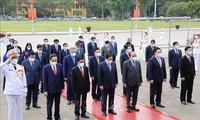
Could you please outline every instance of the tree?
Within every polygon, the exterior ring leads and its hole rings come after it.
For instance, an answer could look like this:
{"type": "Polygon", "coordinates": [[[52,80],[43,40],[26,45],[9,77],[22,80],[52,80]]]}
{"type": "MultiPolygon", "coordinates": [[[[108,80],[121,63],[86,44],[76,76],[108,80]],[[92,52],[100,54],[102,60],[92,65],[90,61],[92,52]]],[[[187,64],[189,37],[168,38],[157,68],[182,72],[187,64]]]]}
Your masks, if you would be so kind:
{"type": "Polygon", "coordinates": [[[187,15],[184,11],[185,6],[186,8],[187,3],[185,2],[176,2],[178,3],[171,4],[167,10],[167,16],[170,17],[174,16],[177,17],[187,16],[187,15]]]}

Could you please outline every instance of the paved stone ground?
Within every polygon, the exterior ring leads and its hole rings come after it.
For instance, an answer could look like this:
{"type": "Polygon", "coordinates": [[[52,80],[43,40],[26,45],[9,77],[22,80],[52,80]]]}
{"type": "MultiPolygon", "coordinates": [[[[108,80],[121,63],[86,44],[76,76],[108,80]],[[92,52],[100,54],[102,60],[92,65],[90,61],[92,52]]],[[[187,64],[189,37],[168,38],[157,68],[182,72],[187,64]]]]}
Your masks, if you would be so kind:
{"type": "MultiPolygon", "coordinates": [[[[182,120],[199,120],[200,118],[199,110],[200,108],[200,73],[198,72],[195,79],[194,85],[193,96],[193,101],[197,104],[193,105],[189,104],[185,106],[182,105],[179,100],[180,93],[180,89],[171,89],[169,85],[169,70],[167,67],[168,75],[168,80],[167,82],[163,84],[162,103],[162,104],[166,106],[165,108],[158,108],[160,111],[165,113],[176,117],[182,120]]],[[[46,33],[35,35],[18,33],[12,36],[19,41],[19,45],[23,47],[24,49],[25,43],[30,42],[34,45],[34,51],[38,43],[43,43],[43,39],[45,38],[49,38],[51,44],[52,40],[56,38],[60,39],[61,43],[61,44],[65,42],[69,43],[69,47],[70,46],[74,45],[76,39],[77,40],[78,35],[74,35],[70,37],[69,35],[61,34],[60,33],[56,34],[47,35],[46,33]]],[[[32,108],[28,111],[25,110],[25,105],[23,105],[24,110],[23,113],[24,120],[45,120],[46,116],[46,99],[42,94],[39,95],[38,104],[43,108],[39,109],[36,109],[32,108]]],[[[149,84],[146,80],[145,78],[146,74],[146,66],[145,62],[142,61],[142,53],[137,46],[136,51],[138,55],[138,59],[141,61],[143,78],[143,85],[140,87],[138,99],[139,102],[148,106],[149,106],[149,84]]],[[[66,105],[66,102],[63,97],[61,100],[61,115],[62,119],[66,120],[70,120],[74,119],[74,115],[73,113],[74,109],[74,105],[66,105]]],[[[5,94],[4,96],[1,89],[0,92],[0,120],[6,120],[7,116],[7,104],[5,98],[5,94]]],[[[116,36],[117,41],[119,46],[118,50],[120,50],[128,37],[130,37],[130,33],[124,32],[114,32],[110,34],[116,36]]],[[[185,45],[186,39],[186,32],[185,30],[182,30],[178,31],[173,31],[172,34],[173,34],[172,41],[178,40],[181,45],[185,45]]],[[[117,61],[119,81],[119,86],[116,90],[117,95],[118,94],[122,94],[122,85],[119,64],[119,56],[117,57],[118,61],[117,61]]],[[[139,45],[140,36],[140,32],[135,32],[134,38],[134,44],[139,45]]],[[[163,48],[163,55],[166,59],[166,64],[167,62],[167,53],[168,49],[167,48],[163,48]]],[[[152,38],[155,38],[157,40],[158,31],[155,31],[155,34],[152,35],[152,38]]],[[[98,34],[99,39],[100,39],[104,38],[102,34],[98,34]]],[[[90,120],[95,120],[95,118],[90,115],[90,120]]],[[[192,30],[191,34],[195,33],[198,30],[192,30]]],[[[4,47],[2,45],[1,48],[1,52],[4,51],[4,47]]],[[[99,42],[100,46],[104,45],[103,44],[103,41],[99,42]]],[[[179,87],[180,85],[180,80],[179,78],[178,85],[179,87]]],[[[167,41],[168,37],[166,37],[166,39],[165,43],[169,42],[167,41]]],[[[25,101],[22,102],[25,104],[25,101]]],[[[114,109],[118,109],[117,107],[114,109]]],[[[1,77],[2,79],[2,74],[1,77]]]]}

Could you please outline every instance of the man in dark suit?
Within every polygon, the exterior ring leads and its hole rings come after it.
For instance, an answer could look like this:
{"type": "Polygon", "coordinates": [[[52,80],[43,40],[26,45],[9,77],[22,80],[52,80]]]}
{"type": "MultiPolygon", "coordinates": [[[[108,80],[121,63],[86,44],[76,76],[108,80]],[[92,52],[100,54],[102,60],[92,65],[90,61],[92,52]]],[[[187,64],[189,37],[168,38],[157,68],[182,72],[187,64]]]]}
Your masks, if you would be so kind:
{"type": "Polygon", "coordinates": [[[80,101],[81,103],[81,117],[88,118],[90,117],[87,115],[86,114],[86,107],[87,109],[86,105],[87,94],[90,90],[90,86],[89,75],[88,67],[84,66],[84,58],[82,57],[83,58],[79,57],[81,58],[77,58],[77,66],[73,67],[72,70],[72,93],[74,94],[75,98],[75,112],[74,112],[76,116],[75,120],[79,120],[80,112],[79,113],[80,109],[80,101]]]}
{"type": "Polygon", "coordinates": [[[118,50],[117,46],[117,42],[115,41],[115,37],[113,35],[111,38],[111,42],[109,42],[109,45],[112,50],[113,59],[114,63],[116,61],[116,57],[118,53],[118,52],[117,48],[118,50]]]}
{"type": "Polygon", "coordinates": [[[111,54],[107,54],[106,56],[105,54],[105,61],[104,61],[99,64],[98,71],[98,75],[99,85],[102,92],[102,95],[101,108],[103,116],[107,116],[106,109],[107,111],[107,98],[109,95],[109,108],[108,112],[114,115],[118,114],[113,110],[114,108],[114,101],[115,89],[118,85],[118,78],[116,64],[115,62],[112,62],[112,56],[111,54]]]}
{"type": "Polygon", "coordinates": [[[187,102],[192,104],[196,104],[192,101],[192,96],[193,86],[195,75],[195,70],[194,57],[192,56],[193,52],[192,54],[192,48],[190,46],[186,46],[188,47],[185,47],[185,51],[186,55],[184,56],[183,57],[180,61],[180,69],[181,85],[181,89],[180,100],[183,105],[187,105],[186,100],[186,91],[187,93],[187,102]]]}
{"type": "Polygon", "coordinates": [[[29,58],[26,60],[22,62],[22,64],[24,67],[27,81],[28,91],[26,98],[26,110],[29,110],[30,108],[31,100],[31,96],[33,100],[33,107],[37,108],[41,108],[41,107],[37,105],[38,97],[38,89],[40,81],[40,64],[39,60],[36,60],[35,57],[35,53],[33,52],[29,52],[29,58]]]}
{"type": "MultiPolygon", "coordinates": [[[[125,54],[124,52],[120,57],[120,63],[121,73],[123,76],[123,63],[127,60],[129,59],[129,53],[132,52],[132,49],[130,45],[126,45],[125,48],[126,52],[125,50],[125,54]]],[[[126,89],[127,88],[123,87],[123,95],[126,96],[126,89]]]]}
{"type": "Polygon", "coordinates": [[[59,52],[61,49],[61,45],[59,45],[59,41],[60,40],[56,39],[55,38],[54,43],[51,47],[51,54],[56,54],[58,57],[59,59],[59,52]]]}
{"type": "Polygon", "coordinates": [[[20,56],[22,54],[22,50],[20,46],[18,46],[18,42],[19,41],[15,40],[13,41],[13,45],[7,48],[8,52],[10,49],[18,49],[19,51],[20,56]]]}
{"type": "Polygon", "coordinates": [[[71,72],[72,68],[76,66],[77,64],[76,49],[75,47],[72,47],[68,50],[70,50],[70,55],[69,55],[65,57],[64,56],[63,63],[63,72],[64,80],[66,81],[67,85],[67,104],[70,105],[73,100],[74,102],[74,95],[72,94],[71,79],[71,72]]]}
{"type": "Polygon", "coordinates": [[[63,61],[64,57],[70,54],[69,52],[68,45],[69,44],[65,43],[63,45],[63,49],[59,51],[59,63],[63,64],[63,61]]]}
{"type": "Polygon", "coordinates": [[[104,55],[111,54],[112,56],[112,50],[109,46],[109,40],[107,39],[103,40],[105,41],[105,43],[103,47],[101,49],[101,54],[104,58],[106,56],[104,55]]]}
{"type": "Polygon", "coordinates": [[[79,57],[83,57],[84,59],[84,51],[82,47],[79,45],[81,45],[80,42],[77,42],[75,43],[76,47],[76,56],[79,57]]]}
{"type": "MultiPolygon", "coordinates": [[[[47,55],[47,57],[48,59],[51,53],[51,46],[52,45],[48,44],[48,39],[46,37],[44,40],[43,49],[43,53],[44,51],[47,55]]],[[[49,64],[49,61],[48,62],[49,64]]]]}
{"type": "MultiPolygon", "coordinates": [[[[127,44],[129,46],[131,46],[132,50],[132,51],[136,51],[134,49],[134,45],[130,42],[125,42],[127,43],[123,46],[123,50],[122,48],[120,54],[121,55],[126,52],[125,46],[126,48],[127,44]]],[[[129,40],[128,38],[128,41],[132,40],[131,41],[133,40],[131,39],[129,40]]]]}
{"type": "Polygon", "coordinates": [[[168,59],[170,71],[170,82],[169,82],[171,86],[172,90],[175,86],[175,88],[180,88],[177,86],[177,82],[179,71],[179,64],[180,60],[182,57],[182,53],[180,49],[178,49],[179,45],[179,44],[178,42],[174,42],[173,45],[173,49],[169,50],[168,55],[168,59]]]}
{"type": "Polygon", "coordinates": [[[127,102],[127,112],[131,113],[131,109],[135,110],[136,111],[140,111],[138,110],[140,109],[136,108],[137,100],[138,96],[139,86],[141,86],[142,82],[142,79],[141,66],[139,61],[137,61],[136,53],[135,52],[131,52],[130,55],[129,60],[125,61],[123,67],[123,82],[124,86],[127,90],[127,94],[126,98],[127,102]],[[130,99],[132,95],[132,105],[130,105],[130,99]]]}
{"type": "Polygon", "coordinates": [[[85,45],[83,36],[79,36],[79,40],[77,42],[81,43],[80,44],[80,46],[83,50],[85,55],[86,50],[85,52],[85,45]]]}
{"type": "Polygon", "coordinates": [[[89,42],[87,46],[88,52],[88,61],[89,59],[89,62],[92,57],[93,55],[94,57],[94,51],[97,47],[97,43],[95,42],[96,38],[95,37],[91,37],[91,42],[89,42]]]}
{"type": "MultiPolygon", "coordinates": [[[[47,56],[45,52],[43,52],[43,46],[40,44],[38,44],[37,47],[37,52],[35,52],[35,55],[36,59],[40,61],[40,73],[42,73],[43,67],[47,64],[49,63],[47,62],[48,60],[47,56]]],[[[40,90],[42,94],[43,92],[43,83],[42,74],[40,74],[41,87],[40,90]]]]}
{"type": "Polygon", "coordinates": [[[166,74],[166,69],[165,62],[164,57],[163,59],[161,52],[162,54],[162,50],[160,48],[156,47],[153,52],[154,56],[155,57],[153,57],[149,60],[148,67],[148,76],[150,84],[150,100],[151,108],[155,109],[155,102],[154,97],[156,94],[156,106],[164,108],[164,107],[161,103],[161,99],[162,87],[163,81],[166,82],[167,75],[166,74]]]}
{"type": "Polygon", "coordinates": [[[103,60],[104,62],[104,57],[101,56],[100,50],[99,48],[95,48],[94,53],[96,54],[90,59],[89,64],[90,74],[92,82],[92,97],[95,103],[96,101],[101,99],[101,93],[98,82],[98,66],[103,60]]]}
{"type": "Polygon", "coordinates": [[[147,65],[146,72],[146,77],[149,82],[148,75],[148,63],[150,59],[153,55],[153,51],[155,48],[155,40],[152,39],[150,45],[147,46],[145,52],[145,60],[147,65]]]}
{"type": "Polygon", "coordinates": [[[44,95],[46,96],[47,100],[47,120],[52,120],[52,110],[53,102],[55,102],[55,110],[54,114],[55,120],[61,120],[60,117],[60,99],[62,92],[63,94],[64,88],[64,81],[63,76],[62,65],[56,62],[58,61],[57,57],[58,58],[56,54],[51,54],[49,58],[50,64],[45,65],[43,69],[43,79],[44,95]]]}

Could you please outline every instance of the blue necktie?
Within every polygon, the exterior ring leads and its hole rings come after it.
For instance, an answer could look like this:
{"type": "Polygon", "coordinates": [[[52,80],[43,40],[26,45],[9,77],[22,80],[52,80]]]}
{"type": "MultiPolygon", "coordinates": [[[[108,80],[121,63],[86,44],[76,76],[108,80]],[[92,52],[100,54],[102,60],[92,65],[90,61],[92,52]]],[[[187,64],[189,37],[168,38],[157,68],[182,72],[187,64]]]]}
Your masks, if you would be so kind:
{"type": "Polygon", "coordinates": [[[75,64],[75,57],[73,55],[72,60],[73,58],[73,64],[75,64]]]}
{"type": "Polygon", "coordinates": [[[31,61],[31,65],[33,70],[34,70],[34,63],[35,62],[31,61]]]}
{"type": "Polygon", "coordinates": [[[111,72],[111,63],[108,63],[108,67],[110,72],[111,72]]]}

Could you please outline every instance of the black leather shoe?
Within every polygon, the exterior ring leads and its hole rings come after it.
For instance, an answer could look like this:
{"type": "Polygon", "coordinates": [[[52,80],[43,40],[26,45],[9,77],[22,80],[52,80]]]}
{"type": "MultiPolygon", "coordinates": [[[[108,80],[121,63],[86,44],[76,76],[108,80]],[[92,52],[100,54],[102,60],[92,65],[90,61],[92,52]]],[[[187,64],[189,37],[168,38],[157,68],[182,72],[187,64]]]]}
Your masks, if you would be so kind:
{"type": "Polygon", "coordinates": [[[181,87],[176,86],[174,87],[179,89],[181,87]]]}
{"type": "Polygon", "coordinates": [[[174,89],[174,86],[171,86],[171,89],[174,89]]]}
{"type": "Polygon", "coordinates": [[[195,102],[191,101],[186,101],[191,104],[195,104],[195,102]]]}
{"type": "Polygon", "coordinates": [[[55,118],[55,120],[61,120],[61,118],[55,118]]]}
{"type": "Polygon", "coordinates": [[[33,106],[33,108],[40,108],[42,107],[35,105],[37,106],[33,106]]]}
{"type": "Polygon", "coordinates": [[[28,106],[27,105],[26,110],[29,110],[31,108],[28,106]]]}
{"type": "Polygon", "coordinates": [[[162,108],[166,107],[161,104],[157,104],[155,105],[162,108]]]}
{"type": "Polygon", "coordinates": [[[102,112],[103,117],[104,116],[107,116],[107,113],[106,112],[102,112]]]}
{"type": "Polygon", "coordinates": [[[186,105],[188,104],[184,101],[182,101],[180,102],[184,105],[186,105]]]}
{"type": "Polygon", "coordinates": [[[82,114],[81,117],[86,118],[90,118],[88,115],[84,114],[82,114]]]}
{"type": "Polygon", "coordinates": [[[155,105],[151,105],[151,108],[155,109],[156,108],[155,105]]]}
{"type": "Polygon", "coordinates": [[[75,120],[79,120],[79,116],[76,115],[75,120]]]}
{"type": "Polygon", "coordinates": [[[131,113],[131,109],[129,108],[127,108],[127,112],[130,113],[131,113]]]}
{"type": "Polygon", "coordinates": [[[135,107],[134,106],[133,110],[138,111],[140,111],[140,109],[139,109],[135,107]]]}
{"type": "Polygon", "coordinates": [[[118,115],[117,114],[114,110],[109,110],[108,113],[110,113],[114,115],[118,115]]]}

